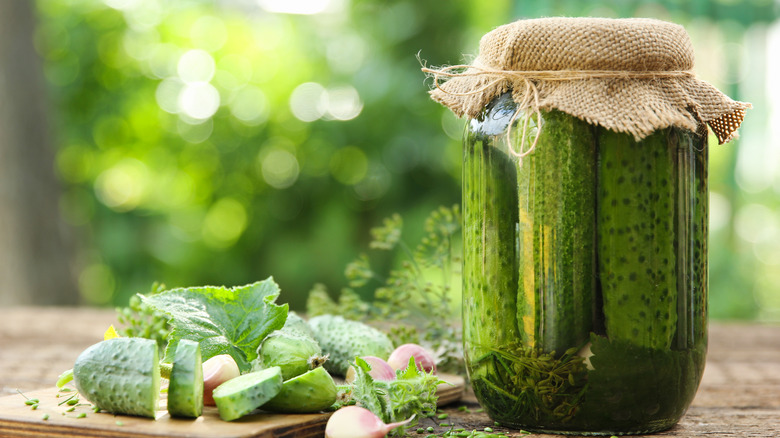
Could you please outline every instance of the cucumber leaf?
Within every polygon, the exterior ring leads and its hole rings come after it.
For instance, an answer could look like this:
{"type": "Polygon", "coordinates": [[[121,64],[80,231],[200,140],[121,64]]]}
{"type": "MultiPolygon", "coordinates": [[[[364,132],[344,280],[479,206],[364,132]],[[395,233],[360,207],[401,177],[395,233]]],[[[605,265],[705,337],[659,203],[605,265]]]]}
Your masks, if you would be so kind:
{"type": "Polygon", "coordinates": [[[257,348],[264,338],[273,331],[282,328],[287,317],[288,304],[278,305],[274,302],[281,292],[278,286],[270,276],[267,280],[233,288],[211,286],[173,289],[149,296],[140,295],[143,302],[171,316],[170,322],[173,327],[165,353],[165,362],[171,362],[177,345],[181,338],[199,342],[204,361],[211,357],[222,354],[230,354],[244,373],[251,368],[250,364],[257,356],[257,348]]]}

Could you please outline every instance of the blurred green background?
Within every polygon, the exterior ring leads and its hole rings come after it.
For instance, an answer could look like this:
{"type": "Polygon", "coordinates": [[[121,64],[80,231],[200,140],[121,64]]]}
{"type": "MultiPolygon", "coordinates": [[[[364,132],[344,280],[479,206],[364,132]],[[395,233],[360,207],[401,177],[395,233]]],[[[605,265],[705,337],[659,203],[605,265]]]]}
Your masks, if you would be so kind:
{"type": "Polygon", "coordinates": [[[27,39],[32,50],[6,49],[5,81],[0,80],[0,95],[30,96],[0,103],[16,127],[38,139],[26,145],[0,137],[3,166],[31,182],[7,187],[1,198],[0,262],[7,266],[0,279],[0,304],[53,304],[124,305],[132,294],[146,291],[154,280],[171,287],[208,284],[241,285],[273,275],[283,290],[281,300],[301,309],[311,285],[322,281],[333,291],[344,285],[343,267],[366,248],[370,228],[395,211],[402,214],[410,243],[421,234],[423,219],[437,206],[459,203],[462,121],[432,101],[416,55],[434,65],[464,63],[477,53],[479,38],[494,27],[521,18],[552,16],[656,17],[685,25],[695,45],[697,74],[737,100],[753,102],[737,141],[721,147],[711,140],[711,179],[710,310],[712,318],[780,321],[780,84],[769,79],[780,77],[780,4],[772,0],[544,1],[224,0],[220,1],[106,0],[0,1],[0,13],[21,45],[27,39]],[[47,181],[51,197],[26,211],[36,194],[28,191],[47,181]],[[27,153],[26,165],[13,163],[27,153]],[[28,112],[38,99],[40,110],[28,112]]]}

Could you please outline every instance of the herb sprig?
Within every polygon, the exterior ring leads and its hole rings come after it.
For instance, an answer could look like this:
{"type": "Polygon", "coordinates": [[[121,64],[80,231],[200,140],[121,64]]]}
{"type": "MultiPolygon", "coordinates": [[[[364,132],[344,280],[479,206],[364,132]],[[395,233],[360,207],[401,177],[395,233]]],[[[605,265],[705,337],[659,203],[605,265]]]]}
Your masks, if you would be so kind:
{"type": "MultiPolygon", "coordinates": [[[[172,328],[169,322],[169,317],[162,312],[142,301],[140,295],[133,295],[129,301],[128,306],[116,308],[118,323],[125,325],[119,331],[119,335],[126,337],[140,337],[155,340],[161,353],[165,350],[172,328]]],[[[154,282],[146,296],[153,296],[163,292],[166,290],[165,284],[154,282]]]]}
{"type": "Polygon", "coordinates": [[[443,371],[463,373],[463,367],[459,303],[453,300],[453,284],[459,281],[460,269],[460,257],[456,249],[461,227],[461,213],[458,204],[451,207],[439,207],[428,216],[424,226],[425,234],[416,246],[409,246],[402,239],[403,220],[399,214],[395,214],[383,220],[382,225],[371,229],[370,249],[400,254],[403,259],[399,267],[393,269],[385,276],[375,269],[368,254],[362,253],[345,267],[346,287],[342,288],[336,301],[332,299],[324,285],[318,284],[311,289],[307,303],[307,313],[311,316],[322,314],[337,314],[347,318],[384,324],[391,323],[390,334],[396,344],[411,343],[421,344],[435,352],[439,359],[438,368],[443,371]],[[358,292],[360,288],[373,288],[373,301],[364,300],[358,292]]]}
{"type": "Polygon", "coordinates": [[[436,390],[438,385],[445,382],[434,375],[417,368],[413,357],[404,371],[397,371],[397,379],[390,381],[384,381],[374,380],[369,373],[371,369],[370,365],[360,357],[356,357],[353,366],[356,372],[350,396],[354,403],[371,411],[386,423],[399,422],[414,416],[414,420],[409,424],[394,429],[391,433],[398,436],[405,436],[406,430],[414,426],[420,417],[431,417],[436,414],[437,402],[436,390]]]}

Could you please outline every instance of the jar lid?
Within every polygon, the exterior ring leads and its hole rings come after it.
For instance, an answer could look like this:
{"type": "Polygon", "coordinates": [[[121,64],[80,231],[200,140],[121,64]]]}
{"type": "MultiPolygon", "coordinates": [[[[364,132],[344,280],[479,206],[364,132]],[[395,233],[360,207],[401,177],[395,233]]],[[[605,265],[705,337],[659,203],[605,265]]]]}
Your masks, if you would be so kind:
{"type": "Polygon", "coordinates": [[[675,125],[697,132],[702,123],[707,123],[722,143],[732,140],[750,104],[733,100],[705,81],[698,79],[692,71],[694,60],[693,48],[688,34],[682,26],[660,20],[639,18],[620,19],[555,17],[518,21],[499,27],[482,37],[478,57],[469,65],[422,69],[434,77],[435,87],[430,93],[433,99],[448,107],[458,116],[477,117],[486,105],[497,96],[510,90],[521,110],[556,109],[586,121],[615,131],[629,133],[639,140],[660,129],[675,125]]]}

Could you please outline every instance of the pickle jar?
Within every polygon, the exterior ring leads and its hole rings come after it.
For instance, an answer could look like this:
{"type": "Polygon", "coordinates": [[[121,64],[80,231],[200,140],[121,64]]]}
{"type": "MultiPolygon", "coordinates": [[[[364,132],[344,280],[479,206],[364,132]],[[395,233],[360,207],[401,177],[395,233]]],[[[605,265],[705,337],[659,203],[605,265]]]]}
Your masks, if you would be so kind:
{"type": "Polygon", "coordinates": [[[727,103],[711,112],[678,105],[669,118],[656,108],[674,107],[677,97],[637,92],[679,86],[699,90],[702,82],[683,73],[693,65],[673,52],[686,32],[670,22],[597,19],[544,19],[520,21],[496,30],[483,38],[478,59],[462,76],[453,75],[432,92],[433,97],[467,118],[463,147],[463,323],[464,353],[470,385],[488,415],[503,426],[548,433],[611,435],[649,433],[670,428],[681,419],[695,396],[704,368],[707,343],[708,123],[724,142],[740,122],[747,104],[730,100],[708,85],[707,91],[727,103]],[[585,62],[575,56],[597,56],[588,47],[603,47],[623,30],[638,38],[623,60],[598,59],[585,62]],[[539,39],[554,46],[547,55],[580,51],[567,61],[539,59],[539,39]],[[651,72],[676,72],[668,75],[638,73],[627,63],[632,61],[651,72]],[[608,27],[599,41],[575,41],[580,35],[596,34],[608,27]],[[525,43],[535,50],[530,58],[521,54],[525,43]],[[493,48],[497,44],[509,44],[510,50],[493,48]],[[673,35],[656,35],[672,27],[673,35]],[[551,72],[563,71],[547,83],[551,72]],[[648,43],[652,54],[640,52],[648,43]]]}
{"type": "Polygon", "coordinates": [[[659,130],[638,143],[629,135],[597,127],[560,111],[543,112],[526,128],[541,134],[533,152],[522,159],[513,154],[506,133],[517,106],[507,93],[490,103],[481,116],[469,121],[464,143],[463,172],[464,263],[463,270],[463,328],[468,374],[475,394],[490,416],[501,424],[524,429],[562,432],[641,433],[665,429],[678,422],[695,395],[703,370],[706,346],[707,248],[707,138],[675,127],[659,130]]]}

